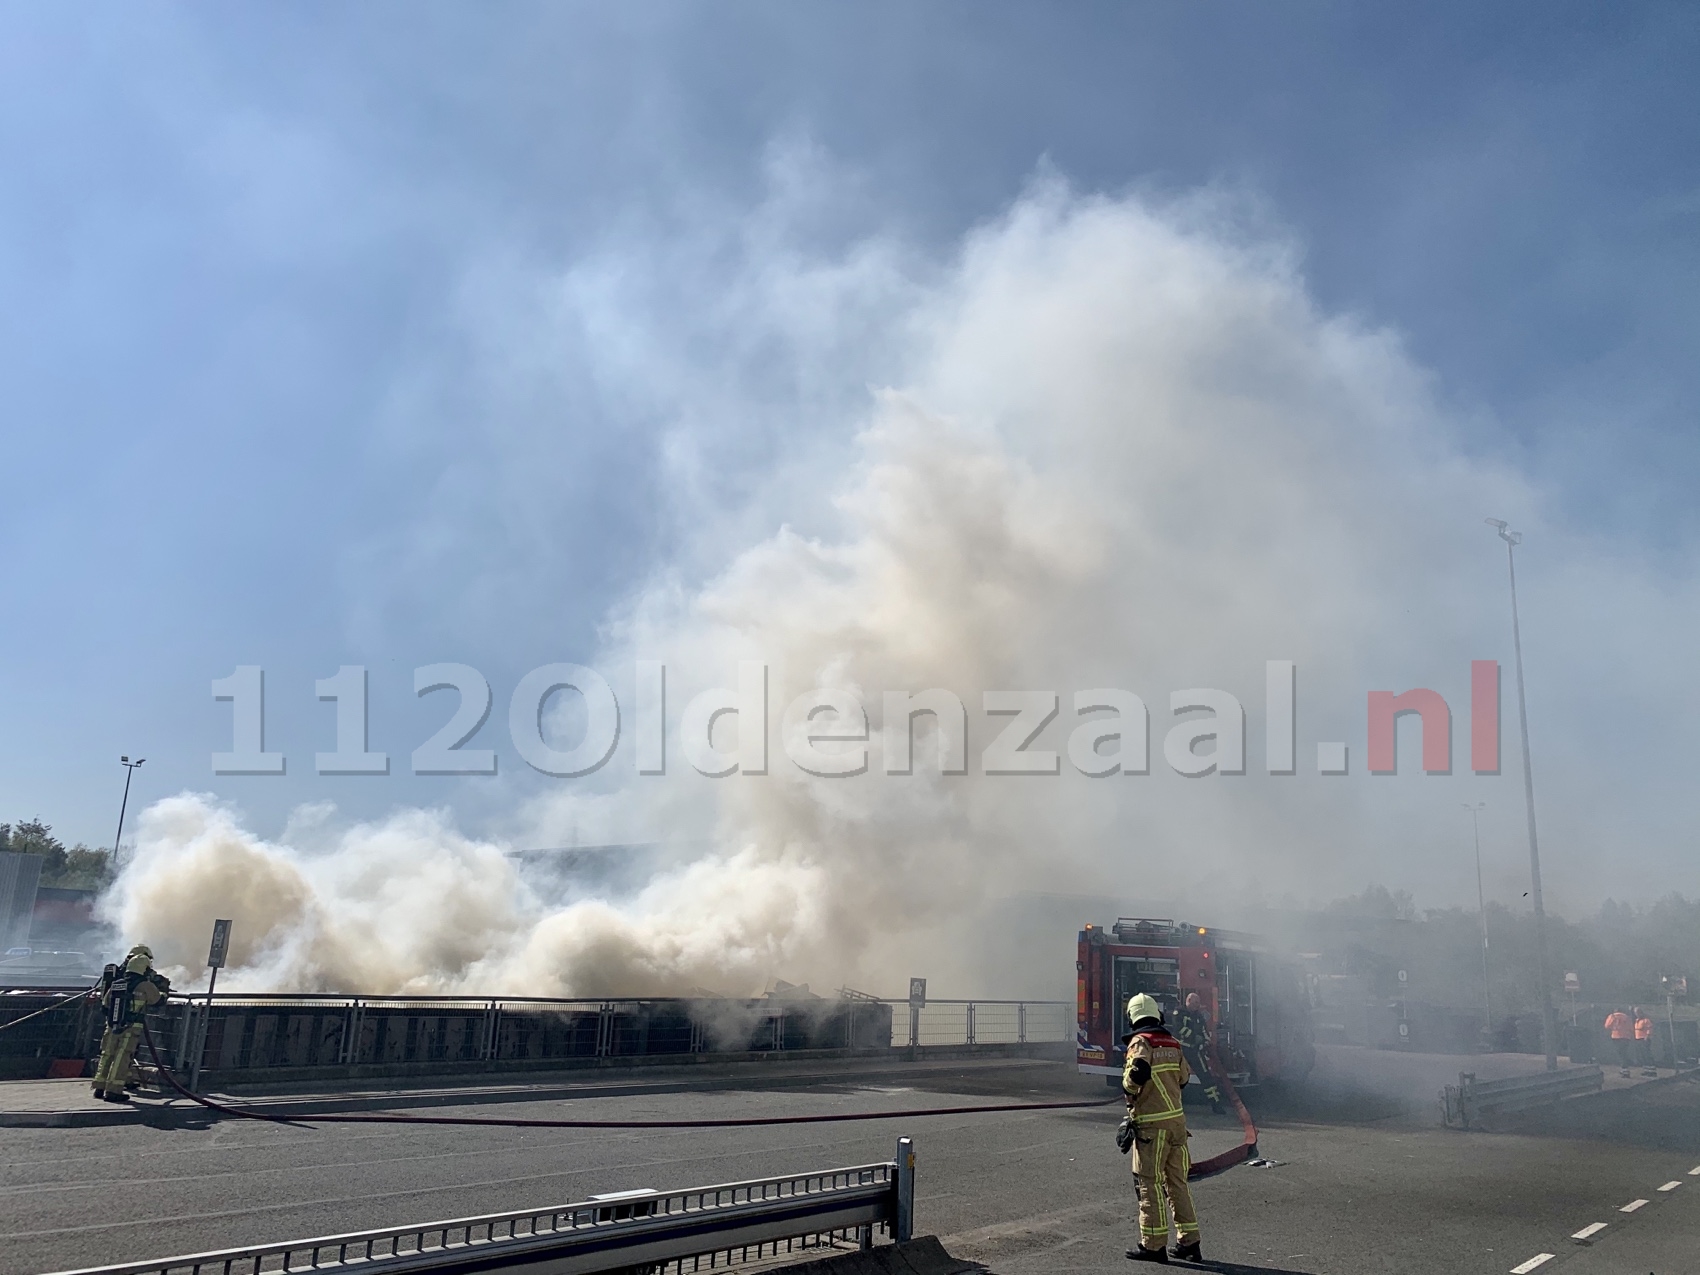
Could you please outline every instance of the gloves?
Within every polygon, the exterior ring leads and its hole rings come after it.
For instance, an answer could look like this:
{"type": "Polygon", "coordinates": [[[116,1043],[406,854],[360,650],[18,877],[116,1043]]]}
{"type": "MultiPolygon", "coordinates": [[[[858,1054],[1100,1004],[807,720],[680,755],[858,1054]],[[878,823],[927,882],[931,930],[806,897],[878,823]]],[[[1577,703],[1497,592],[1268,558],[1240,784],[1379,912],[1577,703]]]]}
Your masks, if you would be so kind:
{"type": "Polygon", "coordinates": [[[1124,1117],[1116,1129],[1116,1143],[1120,1154],[1128,1154],[1136,1138],[1136,1126],[1131,1114],[1124,1117]]]}

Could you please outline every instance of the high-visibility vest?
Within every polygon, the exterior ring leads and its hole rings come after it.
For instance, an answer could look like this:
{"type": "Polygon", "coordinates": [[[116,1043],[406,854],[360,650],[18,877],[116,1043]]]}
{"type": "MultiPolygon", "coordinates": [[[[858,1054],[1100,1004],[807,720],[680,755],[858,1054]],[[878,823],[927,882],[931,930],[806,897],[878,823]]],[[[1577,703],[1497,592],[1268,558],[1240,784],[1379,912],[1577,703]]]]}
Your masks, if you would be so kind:
{"type": "Polygon", "coordinates": [[[1634,1028],[1634,1035],[1637,1040],[1651,1040],[1653,1032],[1653,1021],[1649,1018],[1644,1017],[1635,1019],[1634,1028]]]}
{"type": "Polygon", "coordinates": [[[1604,1026],[1613,1040],[1622,1039],[1630,1039],[1633,1034],[1632,1024],[1628,1015],[1619,1011],[1611,1014],[1604,1022],[1604,1026]]]}

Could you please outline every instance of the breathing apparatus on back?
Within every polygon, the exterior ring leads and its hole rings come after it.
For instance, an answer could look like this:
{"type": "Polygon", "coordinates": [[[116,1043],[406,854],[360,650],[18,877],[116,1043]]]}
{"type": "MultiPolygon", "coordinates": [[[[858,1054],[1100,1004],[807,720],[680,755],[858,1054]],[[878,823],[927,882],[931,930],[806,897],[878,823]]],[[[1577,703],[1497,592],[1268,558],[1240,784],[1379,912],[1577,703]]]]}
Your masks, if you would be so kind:
{"type": "Polygon", "coordinates": [[[148,1008],[170,993],[170,981],[152,968],[152,952],[147,946],[139,944],[130,950],[122,966],[108,965],[102,981],[106,988],[103,998],[107,1026],[116,1032],[140,1021],[148,1008]],[[138,991],[144,983],[151,984],[157,993],[138,998],[138,991]]]}

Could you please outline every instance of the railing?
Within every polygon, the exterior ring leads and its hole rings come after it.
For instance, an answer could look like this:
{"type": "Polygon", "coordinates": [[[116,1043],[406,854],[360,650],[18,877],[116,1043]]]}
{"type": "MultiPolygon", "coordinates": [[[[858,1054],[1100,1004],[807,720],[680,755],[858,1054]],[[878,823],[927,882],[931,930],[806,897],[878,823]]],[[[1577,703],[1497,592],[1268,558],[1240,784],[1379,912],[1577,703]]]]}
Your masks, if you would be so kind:
{"type": "Polygon", "coordinates": [[[702,998],[599,999],[217,995],[209,1009],[203,996],[171,1007],[176,1019],[159,1038],[194,1071],[202,1069],[223,1074],[275,1068],[306,1069],[420,1065],[432,1071],[458,1071],[640,1056],[771,1053],[801,1050],[885,1050],[892,1044],[892,1011],[884,1004],[853,1000],[745,1000],[702,998]]]}
{"type": "MultiPolygon", "coordinates": [[[[1064,1001],[934,1000],[916,1012],[906,1003],[851,993],[828,999],[730,999],[708,998],[564,999],[526,997],[378,996],[219,993],[209,1006],[203,993],[174,998],[149,1015],[154,1039],[172,1069],[195,1080],[204,1069],[226,1084],[238,1075],[285,1070],[302,1077],[375,1068],[380,1074],[417,1074],[575,1066],[631,1056],[782,1053],[794,1051],[884,1051],[890,1048],[1058,1043],[1073,1040],[1075,1006],[1064,1001]]],[[[99,1043],[99,1007],[83,1000],[0,1035],[0,1074],[40,1074],[52,1058],[90,1057],[99,1043]]],[[[53,996],[39,993],[0,997],[0,1022],[53,1003],[53,996]]]]}
{"type": "Polygon", "coordinates": [[[1473,1073],[1460,1073],[1458,1086],[1445,1086],[1441,1095],[1443,1123],[1450,1127],[1456,1123],[1468,1129],[1483,1116],[1506,1114],[1556,1102],[1565,1098],[1602,1090],[1604,1077],[1600,1067],[1572,1067],[1560,1070],[1492,1081],[1478,1081],[1473,1073]]]}
{"type": "Polygon", "coordinates": [[[930,1000],[916,1012],[905,1002],[891,1002],[895,1015],[907,1017],[906,1040],[912,1046],[1054,1043],[1074,1040],[1076,1007],[1072,1002],[1051,1001],[967,1000],[930,1000]]]}
{"type": "Polygon", "coordinates": [[[914,1159],[911,1140],[903,1138],[892,1162],[669,1192],[634,1191],[541,1210],[526,1210],[95,1268],[61,1275],[277,1275],[299,1271],[467,1272],[546,1265],[549,1275],[638,1270],[675,1273],[710,1270],[802,1249],[872,1246],[875,1231],[904,1242],[912,1236],[914,1159]]]}

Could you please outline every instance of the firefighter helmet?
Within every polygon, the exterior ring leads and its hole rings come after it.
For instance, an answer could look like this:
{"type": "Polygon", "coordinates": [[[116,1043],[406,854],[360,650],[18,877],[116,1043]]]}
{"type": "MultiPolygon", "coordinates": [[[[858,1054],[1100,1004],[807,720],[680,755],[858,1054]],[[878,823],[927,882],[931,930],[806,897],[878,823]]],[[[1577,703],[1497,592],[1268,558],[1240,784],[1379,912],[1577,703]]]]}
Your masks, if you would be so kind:
{"type": "Polygon", "coordinates": [[[1135,1025],[1147,1019],[1161,1021],[1163,1016],[1161,1007],[1155,999],[1146,993],[1138,993],[1130,998],[1127,1005],[1129,1025],[1135,1025]]]}

